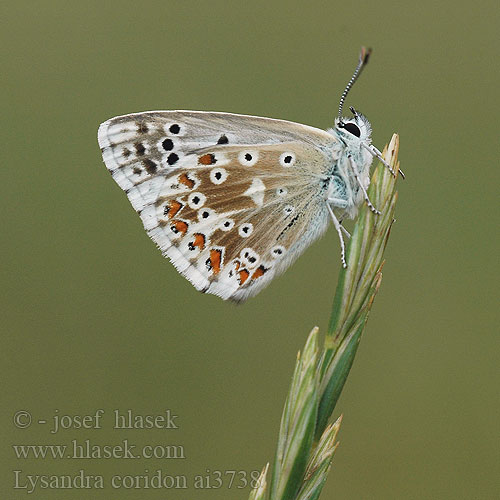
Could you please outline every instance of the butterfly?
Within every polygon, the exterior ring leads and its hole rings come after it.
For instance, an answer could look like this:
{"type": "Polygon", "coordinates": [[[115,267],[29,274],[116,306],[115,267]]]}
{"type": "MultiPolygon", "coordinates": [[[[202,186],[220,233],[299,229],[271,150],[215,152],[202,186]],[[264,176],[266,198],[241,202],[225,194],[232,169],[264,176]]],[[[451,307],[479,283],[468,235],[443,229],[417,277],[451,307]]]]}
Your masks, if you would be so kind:
{"type": "Polygon", "coordinates": [[[114,180],[125,192],[151,238],[179,271],[199,290],[239,302],[255,295],[292,264],[301,253],[333,223],[340,240],[342,265],[346,268],[344,234],[349,235],[342,225],[343,219],[356,217],[360,205],[365,202],[375,214],[379,213],[369,200],[367,191],[370,181],[370,166],[374,157],[379,158],[394,173],[371,142],[371,125],[363,115],[351,107],[352,117],[342,118],[343,104],[350,89],[368,61],[370,51],[363,48],[355,71],[340,99],[339,113],[332,128],[325,131],[305,125],[277,119],[217,112],[187,111],[152,111],[119,116],[106,121],[99,126],[98,139],[104,161],[114,180]]]}

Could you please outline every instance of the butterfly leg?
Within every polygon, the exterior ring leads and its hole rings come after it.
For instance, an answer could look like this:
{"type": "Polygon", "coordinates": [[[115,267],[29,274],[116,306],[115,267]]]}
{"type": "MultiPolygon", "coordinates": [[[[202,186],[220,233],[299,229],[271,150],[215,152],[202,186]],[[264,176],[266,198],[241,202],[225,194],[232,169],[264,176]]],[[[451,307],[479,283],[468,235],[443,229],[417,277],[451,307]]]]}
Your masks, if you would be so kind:
{"type": "Polygon", "coordinates": [[[349,160],[354,173],[354,175],[357,181],[359,186],[363,193],[365,201],[372,212],[377,215],[380,215],[381,212],[374,207],[368,196],[367,192],[360,179],[357,170],[356,165],[354,161],[351,156],[348,156],[349,160]]]}
{"type": "MultiPolygon", "coordinates": [[[[389,170],[391,174],[395,177],[396,175],[395,171],[393,169],[390,164],[386,162],[384,158],[382,157],[382,153],[374,146],[372,145],[368,146],[363,143],[361,143],[362,147],[364,147],[370,154],[378,159],[382,162],[385,167],[389,170]]],[[[405,175],[401,169],[398,170],[402,178],[405,179],[405,175]]]]}
{"type": "Polygon", "coordinates": [[[351,238],[351,235],[342,224],[342,221],[339,221],[340,227],[342,231],[347,238],[351,238]]]}
{"type": "MultiPolygon", "coordinates": [[[[327,202],[332,204],[333,205],[338,208],[346,208],[348,204],[347,203],[344,199],[337,198],[333,197],[327,197],[327,202]]],[[[340,228],[345,235],[349,238],[351,237],[350,233],[348,232],[342,224],[342,220],[338,221],[340,225],[340,228]]]]}
{"type": "Polygon", "coordinates": [[[334,213],[331,207],[329,202],[327,200],[327,207],[328,209],[334,225],[339,237],[341,248],[341,258],[342,264],[344,268],[347,268],[347,264],[345,258],[345,245],[342,233],[343,228],[334,213]]]}

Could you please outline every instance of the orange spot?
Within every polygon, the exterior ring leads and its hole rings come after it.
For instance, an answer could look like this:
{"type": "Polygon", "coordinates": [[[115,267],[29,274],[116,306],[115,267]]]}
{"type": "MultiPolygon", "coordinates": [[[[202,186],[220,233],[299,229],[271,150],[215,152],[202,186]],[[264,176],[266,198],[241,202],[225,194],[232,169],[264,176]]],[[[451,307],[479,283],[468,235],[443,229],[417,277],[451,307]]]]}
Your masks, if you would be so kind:
{"type": "Polygon", "coordinates": [[[165,215],[168,215],[169,218],[173,218],[179,211],[182,208],[183,204],[175,200],[171,200],[167,205],[165,211],[165,215]]]}
{"type": "Polygon", "coordinates": [[[221,254],[222,254],[221,250],[217,249],[211,249],[210,252],[210,263],[214,274],[218,274],[220,272],[221,268],[221,254]]]}
{"type": "Polygon", "coordinates": [[[173,221],[172,222],[171,227],[175,228],[177,232],[179,232],[183,234],[183,235],[187,232],[188,226],[189,225],[185,222],[180,220],[175,220],[173,221]]]}
{"type": "Polygon", "coordinates": [[[264,275],[267,270],[267,269],[262,266],[259,266],[255,271],[252,276],[251,279],[254,280],[264,275]]]}
{"type": "Polygon", "coordinates": [[[203,250],[203,249],[205,245],[205,237],[203,234],[199,233],[195,233],[194,236],[193,246],[195,247],[199,247],[200,251],[203,250]]]}
{"type": "Polygon", "coordinates": [[[214,154],[205,154],[199,157],[199,164],[206,165],[211,165],[216,163],[216,160],[214,154]]]}
{"type": "Polygon", "coordinates": [[[243,285],[248,278],[250,274],[248,270],[244,269],[238,272],[240,285],[243,285]]]}
{"type": "Polygon", "coordinates": [[[179,182],[185,185],[190,189],[192,189],[194,186],[195,182],[185,173],[184,173],[179,176],[179,182]]]}

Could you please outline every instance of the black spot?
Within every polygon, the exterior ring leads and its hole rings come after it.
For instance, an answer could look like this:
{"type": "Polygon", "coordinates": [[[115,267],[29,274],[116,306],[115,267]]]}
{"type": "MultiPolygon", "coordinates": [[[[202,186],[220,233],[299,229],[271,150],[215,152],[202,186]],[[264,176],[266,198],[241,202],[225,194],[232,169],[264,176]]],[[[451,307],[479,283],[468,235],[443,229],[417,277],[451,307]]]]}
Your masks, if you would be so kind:
{"type": "Polygon", "coordinates": [[[178,134],[180,131],[180,126],[178,124],[174,124],[169,127],[169,131],[173,134],[178,134]]]}
{"type": "Polygon", "coordinates": [[[224,135],[221,135],[217,142],[217,144],[228,144],[228,140],[227,136],[223,134],[224,135]]]}
{"type": "Polygon", "coordinates": [[[249,257],[248,260],[250,263],[254,263],[256,262],[256,258],[252,256],[253,257],[249,257]]]}
{"type": "Polygon", "coordinates": [[[141,122],[142,123],[137,123],[137,129],[139,133],[143,133],[146,134],[149,130],[149,129],[145,123],[141,122]]]}
{"type": "Polygon", "coordinates": [[[144,154],[146,150],[143,144],[141,143],[136,143],[135,146],[136,151],[138,155],[142,155],[144,154]]]}
{"type": "MultiPolygon", "coordinates": [[[[203,219],[204,218],[208,218],[209,216],[209,212],[205,211],[201,213],[203,219]]],[[[193,200],[194,202],[194,199],[193,200]]]]}
{"type": "Polygon", "coordinates": [[[140,168],[136,167],[133,168],[133,173],[138,175],[141,174],[142,170],[140,168]]]}
{"type": "Polygon", "coordinates": [[[172,140],[170,139],[165,139],[162,143],[162,147],[167,151],[169,151],[173,149],[174,145],[172,140]]]}
{"type": "Polygon", "coordinates": [[[280,255],[282,254],[282,250],[278,248],[279,249],[275,249],[273,253],[278,254],[276,255],[280,255]]]}
{"type": "Polygon", "coordinates": [[[225,227],[229,227],[230,225],[230,221],[226,221],[224,224],[225,227]]]}
{"type": "Polygon", "coordinates": [[[173,233],[177,234],[179,231],[173,224],[170,228],[173,233]]]}
{"type": "Polygon", "coordinates": [[[220,180],[222,177],[222,173],[220,172],[216,172],[215,174],[215,178],[218,180],[220,180]]]}
{"type": "Polygon", "coordinates": [[[197,196],[195,196],[192,201],[195,205],[199,203],[200,202],[200,198],[197,196]]]}
{"type": "Polygon", "coordinates": [[[247,257],[248,259],[249,254],[248,250],[247,253],[246,251],[244,255],[246,259],[247,257]]]}
{"type": "Polygon", "coordinates": [[[286,231],[292,227],[299,218],[299,215],[296,215],[281,232],[276,239],[277,241],[282,238],[282,237],[286,231]]]}
{"type": "Polygon", "coordinates": [[[153,175],[157,170],[157,164],[153,161],[149,159],[142,160],[148,174],[153,175]]]}
{"type": "Polygon", "coordinates": [[[249,229],[249,228],[248,226],[244,226],[242,229],[242,230],[245,234],[248,233],[249,229]]]}
{"type": "Polygon", "coordinates": [[[209,271],[212,269],[212,264],[210,258],[208,258],[205,263],[206,266],[209,271]]]}
{"type": "Polygon", "coordinates": [[[179,158],[177,154],[173,153],[172,153],[168,156],[167,161],[167,162],[169,165],[173,165],[177,162],[179,158]]]}
{"type": "Polygon", "coordinates": [[[194,251],[195,250],[194,243],[195,242],[189,242],[188,244],[188,248],[190,251],[194,251]]]}
{"type": "Polygon", "coordinates": [[[250,153],[246,153],[244,157],[246,161],[247,160],[249,163],[252,159],[252,155],[250,153]]]}
{"type": "Polygon", "coordinates": [[[292,162],[293,157],[291,155],[287,155],[283,160],[285,164],[286,163],[288,164],[292,162]]]}

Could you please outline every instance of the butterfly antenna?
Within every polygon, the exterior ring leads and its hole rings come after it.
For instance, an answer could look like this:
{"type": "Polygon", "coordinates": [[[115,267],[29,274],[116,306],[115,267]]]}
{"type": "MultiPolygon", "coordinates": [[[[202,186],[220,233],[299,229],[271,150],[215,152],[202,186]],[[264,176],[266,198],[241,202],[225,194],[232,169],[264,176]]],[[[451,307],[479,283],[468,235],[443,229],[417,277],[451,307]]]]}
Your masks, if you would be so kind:
{"type": "Polygon", "coordinates": [[[362,70],[367,64],[371,53],[371,48],[367,49],[364,47],[362,47],[357,66],[353,74],[341,96],[339,106],[339,112],[338,116],[340,125],[342,122],[342,113],[345,100],[350,90],[360,75],[362,70]]]}

